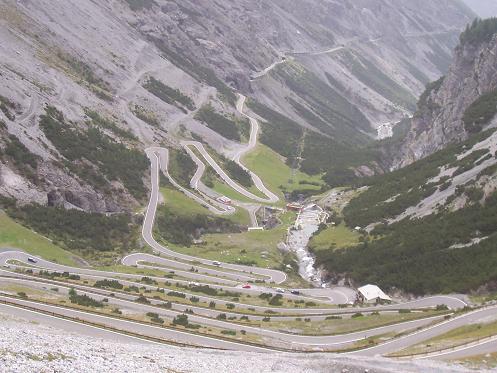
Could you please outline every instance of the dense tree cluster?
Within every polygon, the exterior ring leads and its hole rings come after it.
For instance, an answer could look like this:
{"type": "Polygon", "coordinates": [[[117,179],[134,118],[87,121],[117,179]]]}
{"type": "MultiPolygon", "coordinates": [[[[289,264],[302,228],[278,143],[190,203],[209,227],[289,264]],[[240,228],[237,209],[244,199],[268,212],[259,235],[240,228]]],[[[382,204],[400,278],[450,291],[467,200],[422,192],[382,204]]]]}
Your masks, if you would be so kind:
{"type": "Polygon", "coordinates": [[[16,112],[20,108],[19,104],[5,97],[0,95],[0,109],[3,113],[9,120],[14,121],[15,119],[15,115],[12,111],[16,112]]]}
{"type": "Polygon", "coordinates": [[[465,30],[460,36],[460,40],[461,44],[470,44],[475,45],[486,42],[490,41],[497,32],[497,17],[494,17],[486,19],[475,19],[472,24],[467,26],[465,30]]]}
{"type": "Polygon", "coordinates": [[[166,85],[160,81],[152,77],[150,77],[148,81],[143,85],[144,88],[157,97],[161,100],[169,104],[177,107],[186,112],[186,109],[191,110],[195,110],[195,104],[192,99],[188,96],[184,95],[180,90],[172,88],[166,85]]]}
{"type": "Polygon", "coordinates": [[[40,181],[36,172],[38,165],[39,157],[34,154],[22,143],[21,143],[17,137],[13,135],[10,135],[4,139],[5,143],[5,147],[2,151],[0,147],[0,161],[9,162],[16,168],[19,173],[27,178],[32,182],[36,184],[40,181]]]}
{"type": "Polygon", "coordinates": [[[120,290],[124,288],[123,284],[116,280],[102,279],[104,280],[99,280],[95,282],[94,286],[98,288],[107,288],[116,289],[120,290]]]}
{"type": "Polygon", "coordinates": [[[479,132],[494,118],[497,113],[497,89],[484,94],[477,99],[468,107],[464,113],[463,120],[465,128],[469,133],[475,133],[479,132]]]}
{"type": "Polygon", "coordinates": [[[433,98],[432,95],[437,93],[441,87],[444,81],[445,77],[442,77],[435,81],[427,84],[425,91],[423,92],[418,101],[417,106],[418,111],[417,111],[416,115],[426,110],[433,110],[439,107],[437,104],[433,102],[433,98]]]}
{"type": "Polygon", "coordinates": [[[92,124],[96,126],[110,131],[120,138],[126,140],[135,141],[138,139],[131,132],[125,129],[121,128],[111,119],[102,117],[99,113],[93,110],[85,109],[85,113],[90,119],[92,124]]]}
{"type": "Polygon", "coordinates": [[[242,135],[249,135],[249,123],[244,120],[236,120],[234,117],[220,114],[210,105],[206,105],[199,110],[195,117],[198,120],[204,123],[211,129],[226,138],[233,141],[240,142],[242,135]]]}
{"type": "Polygon", "coordinates": [[[163,206],[158,211],[156,226],[157,232],[162,239],[170,243],[181,245],[189,247],[193,244],[194,239],[199,237],[205,233],[236,232],[240,232],[240,227],[227,219],[208,215],[178,215],[167,206],[163,206]]]}
{"type": "Polygon", "coordinates": [[[183,150],[170,149],[169,154],[169,172],[173,179],[181,185],[188,188],[190,187],[190,182],[196,171],[197,167],[195,163],[189,155],[183,150]]]}
{"type": "Polygon", "coordinates": [[[253,100],[249,100],[248,105],[253,111],[265,120],[262,127],[262,131],[259,140],[279,154],[287,158],[287,164],[293,165],[300,149],[300,144],[304,134],[304,129],[299,124],[271,109],[263,104],[253,100]]]}
{"type": "Polygon", "coordinates": [[[443,212],[420,219],[411,220],[407,219],[390,226],[382,225],[373,232],[377,239],[364,242],[356,247],[341,251],[331,250],[317,252],[317,265],[324,265],[326,269],[332,273],[345,273],[359,283],[375,283],[386,288],[396,287],[415,294],[461,292],[465,292],[475,289],[488,282],[497,280],[497,252],[495,248],[497,244],[497,193],[494,193],[483,205],[473,204],[455,212],[443,212]],[[483,238],[481,242],[471,245],[472,239],[483,238]],[[472,247],[460,247],[461,244],[468,244],[472,247]]]}
{"type": "Polygon", "coordinates": [[[87,213],[76,210],[68,210],[32,204],[17,208],[12,206],[7,209],[7,213],[16,220],[35,231],[53,239],[57,243],[71,250],[86,251],[109,251],[118,248],[125,251],[133,247],[135,232],[131,225],[131,217],[124,214],[110,216],[94,213],[87,213]]]}
{"type": "Polygon", "coordinates": [[[226,160],[225,164],[224,164],[226,172],[229,174],[232,179],[236,181],[243,186],[249,188],[253,185],[253,181],[249,172],[244,169],[239,165],[235,162],[231,160],[226,160]]]}

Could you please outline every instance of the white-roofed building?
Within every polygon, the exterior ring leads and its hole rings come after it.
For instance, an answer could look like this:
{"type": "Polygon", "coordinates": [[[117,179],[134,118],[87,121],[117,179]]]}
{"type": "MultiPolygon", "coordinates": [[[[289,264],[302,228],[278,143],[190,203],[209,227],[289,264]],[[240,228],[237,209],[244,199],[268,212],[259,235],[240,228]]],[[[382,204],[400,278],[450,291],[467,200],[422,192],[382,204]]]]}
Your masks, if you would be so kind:
{"type": "Polygon", "coordinates": [[[389,302],[393,300],[381,290],[378,286],[369,284],[358,289],[359,295],[359,299],[364,303],[378,303],[387,301],[389,302]]]}

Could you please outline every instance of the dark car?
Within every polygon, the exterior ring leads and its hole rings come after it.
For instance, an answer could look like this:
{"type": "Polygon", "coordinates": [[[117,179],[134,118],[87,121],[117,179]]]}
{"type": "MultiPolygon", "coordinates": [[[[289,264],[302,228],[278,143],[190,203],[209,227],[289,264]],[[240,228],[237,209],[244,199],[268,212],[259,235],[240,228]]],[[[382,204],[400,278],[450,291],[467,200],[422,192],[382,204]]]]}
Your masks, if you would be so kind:
{"type": "Polygon", "coordinates": [[[292,290],[291,293],[291,294],[296,295],[300,295],[300,291],[296,290],[292,290]]]}
{"type": "Polygon", "coordinates": [[[34,258],[28,257],[28,262],[33,263],[37,263],[37,262],[34,258]]]}

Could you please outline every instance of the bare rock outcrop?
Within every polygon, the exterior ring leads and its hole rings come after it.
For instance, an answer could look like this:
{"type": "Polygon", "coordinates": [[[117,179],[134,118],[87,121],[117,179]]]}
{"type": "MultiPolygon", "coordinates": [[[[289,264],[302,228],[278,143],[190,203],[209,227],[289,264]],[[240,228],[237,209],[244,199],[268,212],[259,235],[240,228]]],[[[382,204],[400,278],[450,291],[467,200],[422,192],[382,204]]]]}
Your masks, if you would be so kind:
{"type": "Polygon", "coordinates": [[[454,61],[447,75],[441,81],[434,83],[422,100],[419,110],[412,121],[410,132],[401,146],[399,155],[393,164],[394,168],[402,167],[427,156],[445,147],[449,144],[463,140],[468,137],[468,133],[464,126],[463,117],[466,109],[482,95],[497,89],[497,33],[490,40],[482,43],[461,43],[456,49],[454,61]]]}

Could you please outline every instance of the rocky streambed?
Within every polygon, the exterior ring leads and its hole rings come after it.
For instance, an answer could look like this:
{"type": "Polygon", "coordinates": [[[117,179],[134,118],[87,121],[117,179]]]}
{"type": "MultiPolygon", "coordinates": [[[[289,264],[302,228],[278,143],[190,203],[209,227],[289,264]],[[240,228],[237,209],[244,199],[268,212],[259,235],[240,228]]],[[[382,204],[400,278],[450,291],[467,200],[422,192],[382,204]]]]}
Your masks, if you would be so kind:
{"type": "Polygon", "coordinates": [[[296,255],[299,265],[299,272],[300,276],[317,287],[324,286],[321,278],[321,274],[319,270],[315,268],[315,259],[313,254],[309,252],[308,247],[309,242],[314,233],[319,229],[319,225],[327,220],[328,214],[320,207],[314,204],[311,204],[304,207],[299,213],[293,227],[289,229],[287,240],[288,248],[296,255]]]}

